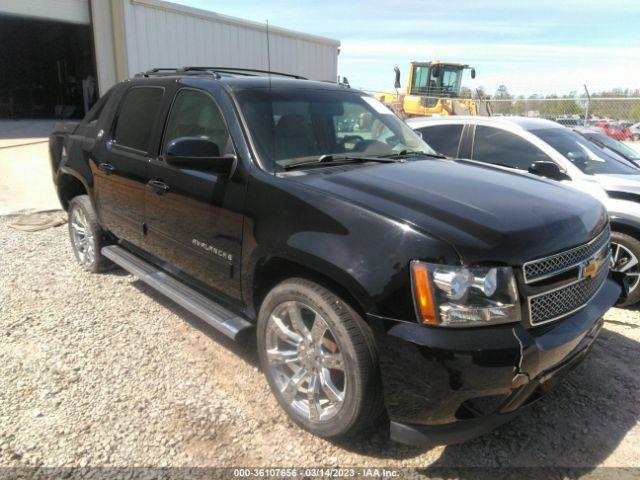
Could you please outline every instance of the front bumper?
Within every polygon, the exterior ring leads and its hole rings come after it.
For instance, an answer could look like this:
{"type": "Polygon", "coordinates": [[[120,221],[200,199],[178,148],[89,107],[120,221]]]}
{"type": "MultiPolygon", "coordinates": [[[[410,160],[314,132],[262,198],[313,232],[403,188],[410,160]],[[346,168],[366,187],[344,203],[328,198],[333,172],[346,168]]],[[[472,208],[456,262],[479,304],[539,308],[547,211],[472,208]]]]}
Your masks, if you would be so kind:
{"type": "Polygon", "coordinates": [[[401,322],[373,319],[372,324],[378,348],[386,407],[391,421],[391,438],[404,443],[428,445],[458,443],[482,434],[509,420],[523,408],[541,397],[585,356],[600,330],[603,316],[619,297],[620,286],[608,279],[597,295],[582,310],[554,323],[527,330],[519,324],[490,327],[461,329],[430,328],[411,322],[401,322]]]}

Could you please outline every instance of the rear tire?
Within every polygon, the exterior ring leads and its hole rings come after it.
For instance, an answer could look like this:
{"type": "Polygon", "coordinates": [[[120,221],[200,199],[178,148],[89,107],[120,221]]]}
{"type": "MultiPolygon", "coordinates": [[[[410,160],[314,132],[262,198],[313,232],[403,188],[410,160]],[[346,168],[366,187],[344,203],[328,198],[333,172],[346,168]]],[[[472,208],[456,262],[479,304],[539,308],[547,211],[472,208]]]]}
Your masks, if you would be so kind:
{"type": "Polygon", "coordinates": [[[611,238],[612,254],[612,260],[611,269],[614,271],[622,271],[627,274],[630,282],[631,290],[626,301],[620,303],[616,306],[623,307],[630,306],[640,302],[640,279],[639,275],[640,271],[640,241],[632,236],[619,232],[612,232],[611,238]]]}
{"type": "Polygon", "coordinates": [[[70,201],[68,210],[69,226],[69,231],[72,248],[77,261],[84,270],[94,273],[102,272],[108,269],[113,265],[101,252],[102,247],[111,243],[108,234],[99,226],[96,215],[88,195],[80,195],[75,197],[70,201]]]}
{"type": "Polygon", "coordinates": [[[374,423],[382,411],[382,395],[377,356],[371,331],[364,321],[352,308],[333,293],[318,284],[304,279],[294,278],[277,285],[265,298],[260,309],[257,328],[257,341],[261,365],[273,393],[281,406],[296,424],[316,435],[327,438],[342,437],[355,434],[374,423]]]}

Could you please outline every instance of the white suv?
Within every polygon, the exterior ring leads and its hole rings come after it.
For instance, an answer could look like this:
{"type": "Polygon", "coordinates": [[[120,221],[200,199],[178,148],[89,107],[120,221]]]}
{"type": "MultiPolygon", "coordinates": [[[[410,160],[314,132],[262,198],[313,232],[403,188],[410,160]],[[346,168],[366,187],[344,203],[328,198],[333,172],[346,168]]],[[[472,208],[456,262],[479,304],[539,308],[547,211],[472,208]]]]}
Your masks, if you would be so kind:
{"type": "Polygon", "coordinates": [[[627,300],[621,305],[630,305],[640,301],[640,170],[612,152],[601,148],[570,129],[551,121],[524,117],[480,117],[453,116],[411,118],[407,122],[413,129],[421,133],[425,141],[438,152],[453,158],[465,158],[532,173],[566,183],[597,198],[607,207],[612,225],[612,270],[621,272],[626,275],[630,291],[627,300]]]}

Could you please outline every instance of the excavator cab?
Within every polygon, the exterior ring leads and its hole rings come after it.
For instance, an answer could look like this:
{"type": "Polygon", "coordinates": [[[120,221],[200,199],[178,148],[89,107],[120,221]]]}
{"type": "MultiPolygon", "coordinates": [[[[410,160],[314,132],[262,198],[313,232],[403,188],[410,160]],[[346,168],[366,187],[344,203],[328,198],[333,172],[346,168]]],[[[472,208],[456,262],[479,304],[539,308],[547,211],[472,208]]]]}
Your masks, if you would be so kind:
{"type": "Polygon", "coordinates": [[[488,113],[486,108],[479,108],[479,103],[470,98],[460,98],[462,78],[465,70],[470,69],[471,78],[475,79],[476,74],[475,69],[466,64],[436,61],[431,62],[410,62],[408,83],[404,92],[400,93],[400,71],[396,66],[395,94],[391,92],[386,92],[376,95],[378,99],[389,106],[401,118],[416,116],[475,115],[488,113]]]}
{"type": "MultiPolygon", "coordinates": [[[[420,95],[432,97],[459,97],[462,78],[464,70],[470,68],[468,65],[455,63],[435,62],[422,63],[412,62],[410,68],[408,87],[408,94],[413,95],[420,95]]],[[[471,69],[471,76],[475,79],[475,69],[471,69]]]]}

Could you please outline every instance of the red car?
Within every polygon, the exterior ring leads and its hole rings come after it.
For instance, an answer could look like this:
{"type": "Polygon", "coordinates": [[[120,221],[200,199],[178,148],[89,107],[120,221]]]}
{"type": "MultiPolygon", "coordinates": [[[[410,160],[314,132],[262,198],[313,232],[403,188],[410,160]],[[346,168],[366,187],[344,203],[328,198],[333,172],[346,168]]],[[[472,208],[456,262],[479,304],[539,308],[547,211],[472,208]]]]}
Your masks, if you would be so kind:
{"type": "Polygon", "coordinates": [[[632,132],[627,128],[616,125],[602,121],[598,123],[598,127],[602,129],[608,136],[620,141],[623,141],[632,138],[633,136],[632,132]]]}

